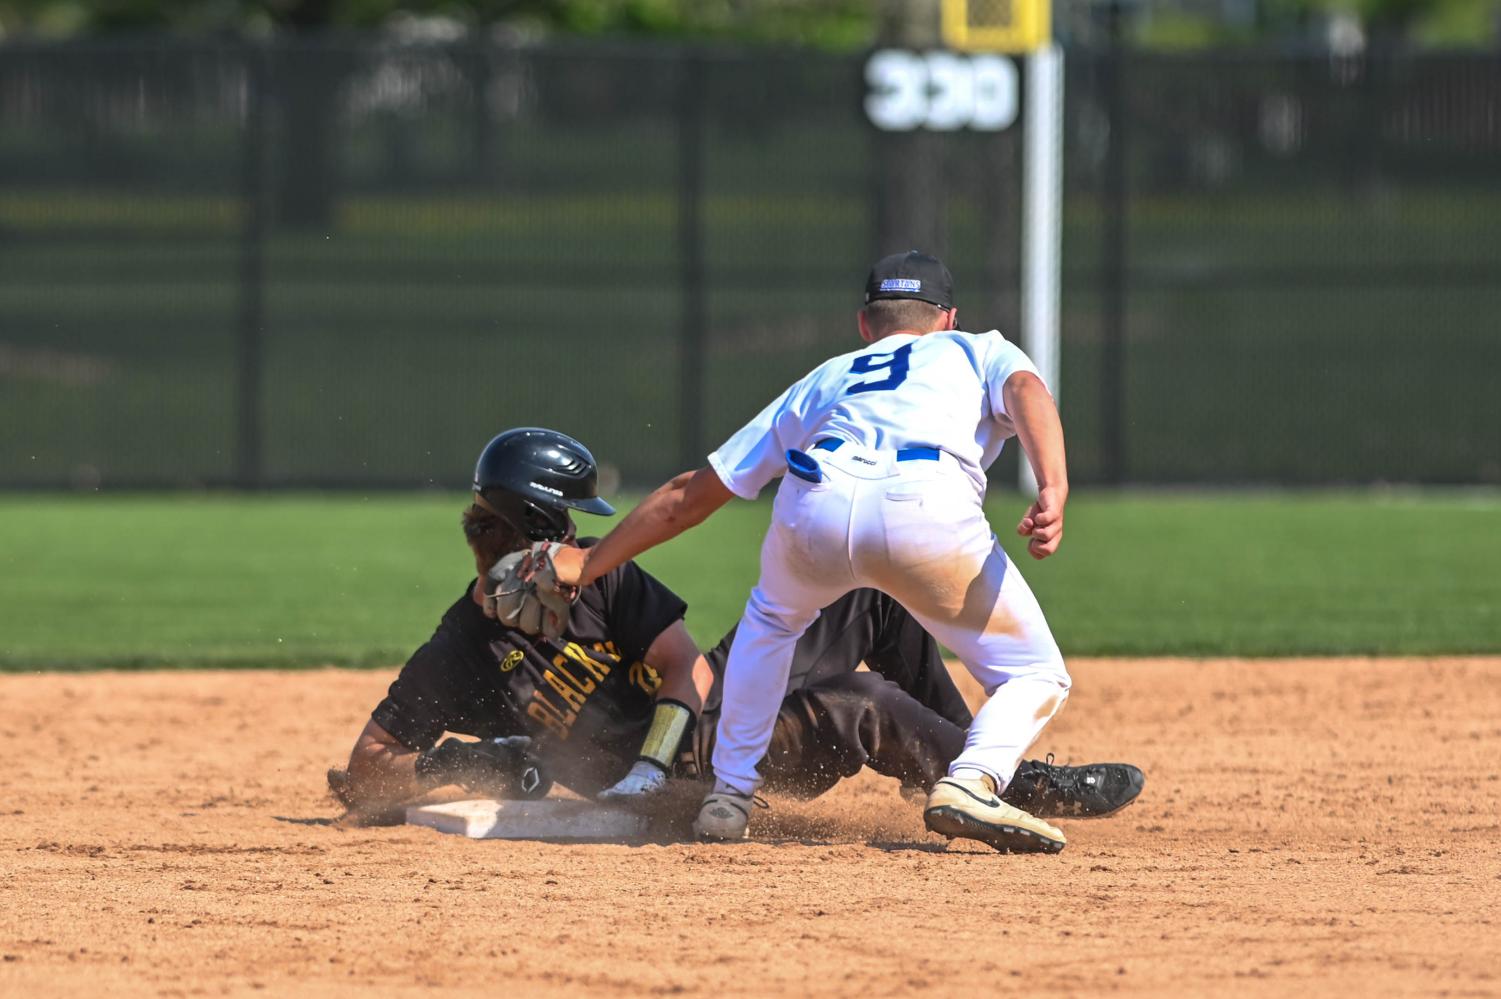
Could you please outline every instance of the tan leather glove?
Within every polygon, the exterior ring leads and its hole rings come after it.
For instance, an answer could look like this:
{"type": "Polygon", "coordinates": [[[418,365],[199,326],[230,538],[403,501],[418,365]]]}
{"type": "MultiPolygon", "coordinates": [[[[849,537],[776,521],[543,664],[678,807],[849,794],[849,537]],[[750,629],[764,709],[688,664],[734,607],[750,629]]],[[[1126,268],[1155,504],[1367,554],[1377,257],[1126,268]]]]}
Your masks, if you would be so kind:
{"type": "Polygon", "coordinates": [[[495,584],[485,597],[485,613],[507,626],[531,635],[540,634],[552,639],[562,636],[567,629],[571,605],[578,595],[578,587],[559,585],[553,565],[553,555],[565,546],[555,542],[536,542],[531,548],[511,553],[496,563],[486,575],[495,584]]]}

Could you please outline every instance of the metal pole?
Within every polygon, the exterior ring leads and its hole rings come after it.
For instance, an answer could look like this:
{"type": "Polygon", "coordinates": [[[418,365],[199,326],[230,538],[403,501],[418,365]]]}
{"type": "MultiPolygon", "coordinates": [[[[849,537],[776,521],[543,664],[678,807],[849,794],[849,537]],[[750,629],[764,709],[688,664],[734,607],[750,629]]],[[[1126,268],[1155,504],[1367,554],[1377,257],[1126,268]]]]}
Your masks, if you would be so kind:
{"type": "Polygon", "coordinates": [[[246,53],[246,112],[242,153],[242,189],[243,197],[239,278],[240,292],[236,334],[236,369],[235,400],[237,425],[236,483],[244,489],[256,489],[263,481],[263,452],[261,409],[264,317],[265,250],[268,185],[267,152],[268,142],[267,111],[268,89],[266,49],[254,45],[246,53]]]}
{"type": "Polygon", "coordinates": [[[703,464],[705,456],[703,430],[708,322],[704,266],[704,238],[702,221],[704,137],[702,92],[705,74],[701,56],[689,52],[684,58],[679,109],[678,239],[682,301],[680,324],[680,467],[693,469],[703,464]]]}
{"type": "MultiPolygon", "coordinates": [[[[1056,399],[1060,398],[1060,298],[1063,129],[1063,53],[1051,43],[1028,56],[1026,70],[1025,142],[1023,184],[1022,344],[1056,399]]],[[[1019,485],[1024,493],[1035,495],[1037,486],[1029,461],[1021,459],[1019,485]]]]}
{"type": "Polygon", "coordinates": [[[1106,481],[1118,485],[1127,479],[1125,411],[1126,360],[1125,351],[1127,295],[1126,280],[1128,189],[1128,148],[1125,53],[1122,35],[1124,14],[1121,0],[1112,0],[1108,7],[1110,45],[1103,82],[1108,96],[1109,130],[1103,198],[1103,261],[1101,271],[1101,302],[1103,329],[1101,432],[1103,476],[1106,481]]]}

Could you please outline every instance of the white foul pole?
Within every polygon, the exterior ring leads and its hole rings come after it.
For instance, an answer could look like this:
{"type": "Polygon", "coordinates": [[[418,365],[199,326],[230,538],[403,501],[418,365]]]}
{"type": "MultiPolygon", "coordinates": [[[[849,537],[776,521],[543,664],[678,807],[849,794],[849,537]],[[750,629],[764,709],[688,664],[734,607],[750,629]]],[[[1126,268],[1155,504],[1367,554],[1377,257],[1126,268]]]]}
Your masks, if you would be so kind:
{"type": "MultiPolygon", "coordinates": [[[[1059,398],[1060,310],[1063,102],[1064,79],[1062,50],[1051,42],[1026,57],[1024,169],[1023,178],[1021,306],[1022,316],[1022,346],[1039,370],[1055,399],[1059,398]]],[[[1024,493],[1035,496],[1037,485],[1025,455],[1020,462],[1019,486],[1024,493]]]]}

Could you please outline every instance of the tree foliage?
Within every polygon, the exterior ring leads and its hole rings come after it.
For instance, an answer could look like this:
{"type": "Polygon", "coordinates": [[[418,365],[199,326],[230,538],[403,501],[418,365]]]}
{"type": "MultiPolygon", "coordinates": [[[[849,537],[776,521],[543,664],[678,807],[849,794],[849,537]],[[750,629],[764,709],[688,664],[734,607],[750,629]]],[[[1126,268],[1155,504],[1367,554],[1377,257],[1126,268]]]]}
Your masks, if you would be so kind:
{"type": "MultiPolygon", "coordinates": [[[[263,34],[322,29],[380,27],[401,16],[438,17],[469,28],[501,24],[538,32],[804,43],[827,48],[856,48],[874,43],[882,31],[882,11],[901,5],[899,0],[811,0],[0,0],[0,33],[50,36],[130,30],[263,34]]],[[[1343,10],[1357,16],[1374,36],[1444,44],[1493,44],[1501,18],[1501,0],[1256,0],[1254,25],[1231,25],[1215,19],[1154,10],[1151,0],[1142,0],[1144,40],[1162,39],[1184,47],[1285,36],[1343,10]]],[[[1099,0],[1055,0],[1057,23],[1086,17],[1099,0]]]]}
{"type": "Polygon", "coordinates": [[[401,15],[447,18],[466,27],[507,24],[526,29],[588,35],[640,35],[806,42],[835,48],[868,44],[875,22],[871,4],[862,0],[0,0],[0,25],[9,33],[24,32],[48,35],[147,29],[201,32],[267,32],[378,27],[401,15]]]}

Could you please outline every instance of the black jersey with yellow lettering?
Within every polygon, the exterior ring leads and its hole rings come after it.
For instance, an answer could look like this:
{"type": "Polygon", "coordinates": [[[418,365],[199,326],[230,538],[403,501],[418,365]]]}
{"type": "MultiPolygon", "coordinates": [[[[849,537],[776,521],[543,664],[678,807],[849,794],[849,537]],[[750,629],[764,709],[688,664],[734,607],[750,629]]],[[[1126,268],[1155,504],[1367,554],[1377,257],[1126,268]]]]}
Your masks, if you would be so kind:
{"type": "Polygon", "coordinates": [[[421,751],[434,745],[445,731],[482,737],[529,735],[558,782],[580,793],[591,793],[620,779],[634,761],[650,724],[660,676],[644,661],[648,648],[664,630],[684,616],[687,605],[674,593],[635,564],[628,562],[584,589],[572,609],[567,633],[557,641],[528,636],[486,618],[467,590],[445,614],[435,634],[408,661],[371,718],[409,749],[421,751]]]}

